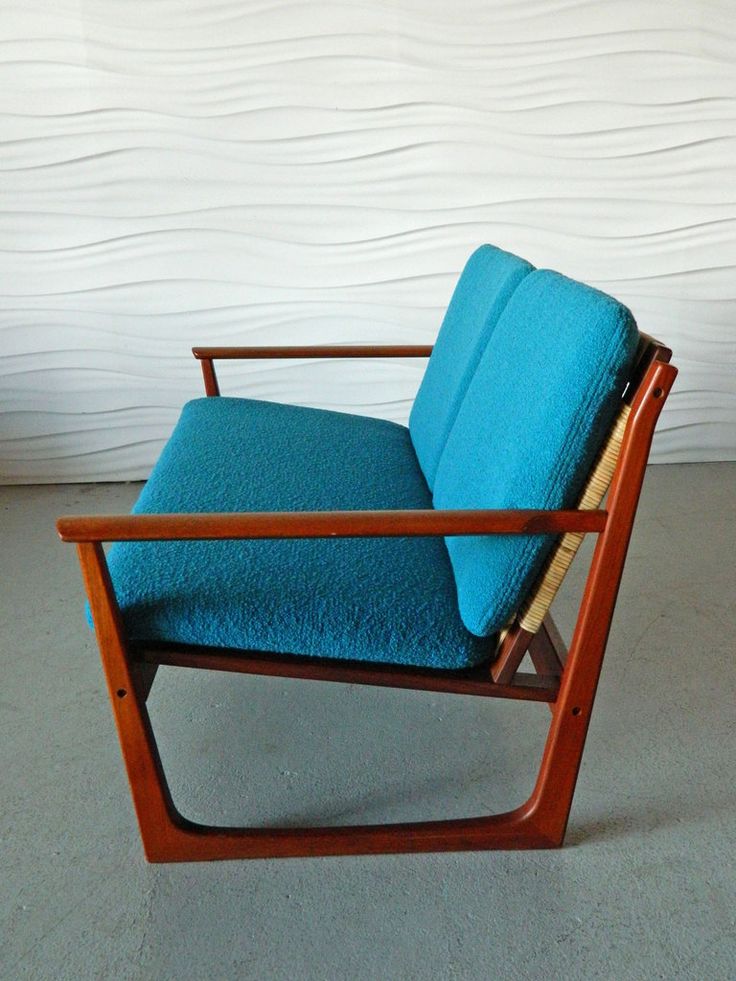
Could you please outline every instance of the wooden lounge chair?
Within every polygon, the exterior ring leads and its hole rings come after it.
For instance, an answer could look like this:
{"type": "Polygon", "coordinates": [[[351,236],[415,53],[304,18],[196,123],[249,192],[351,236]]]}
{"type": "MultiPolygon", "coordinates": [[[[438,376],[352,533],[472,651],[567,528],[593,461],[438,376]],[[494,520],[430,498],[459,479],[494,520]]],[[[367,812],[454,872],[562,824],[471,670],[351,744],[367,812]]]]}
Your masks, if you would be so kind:
{"type": "Polygon", "coordinates": [[[312,855],[558,847],[563,841],[611,621],[655,425],[677,373],[665,346],[638,332],[628,311],[606,295],[485,245],[467,262],[435,346],[194,348],[203,372],[207,397],[188,404],[132,515],[64,517],[57,522],[61,539],[76,542],[146,856],[152,862],[312,855]],[[168,789],[145,704],[160,664],[545,702],[552,718],[536,784],[528,801],[506,814],[414,823],[293,829],[209,827],[192,823],[177,812],[168,789]],[[408,428],[359,416],[220,396],[215,368],[218,359],[430,357],[408,428]],[[551,601],[584,534],[598,535],[569,652],[549,615],[551,601]],[[535,671],[519,670],[528,651],[535,671]],[[102,542],[117,542],[106,558],[102,542]]]}

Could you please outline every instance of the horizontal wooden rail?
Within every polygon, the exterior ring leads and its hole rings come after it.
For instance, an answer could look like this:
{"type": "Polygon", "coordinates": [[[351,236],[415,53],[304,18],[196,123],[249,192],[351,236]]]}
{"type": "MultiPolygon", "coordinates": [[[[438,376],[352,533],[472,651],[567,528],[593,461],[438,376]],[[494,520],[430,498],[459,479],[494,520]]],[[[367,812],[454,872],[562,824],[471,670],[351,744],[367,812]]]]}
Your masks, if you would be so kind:
{"type": "Polygon", "coordinates": [[[554,704],[559,688],[559,676],[517,672],[511,684],[497,684],[492,682],[487,662],[462,671],[452,671],[368,662],[361,662],[264,652],[207,648],[169,644],[149,644],[136,649],[134,656],[138,662],[150,667],[161,665],[186,667],[270,676],[441,692],[499,698],[509,698],[554,704]]]}
{"type": "Polygon", "coordinates": [[[65,516],[57,520],[57,529],[62,541],[90,542],[149,540],[276,539],[350,537],[456,536],[491,534],[554,534],[570,532],[600,532],[605,528],[607,513],[601,510],[582,511],[526,510],[418,510],[215,513],[65,516]]]}
{"type": "Polygon", "coordinates": [[[388,357],[429,358],[433,349],[432,345],[310,345],[306,346],[256,346],[234,347],[194,347],[191,351],[197,360],[279,359],[324,358],[384,358],[388,357]]]}

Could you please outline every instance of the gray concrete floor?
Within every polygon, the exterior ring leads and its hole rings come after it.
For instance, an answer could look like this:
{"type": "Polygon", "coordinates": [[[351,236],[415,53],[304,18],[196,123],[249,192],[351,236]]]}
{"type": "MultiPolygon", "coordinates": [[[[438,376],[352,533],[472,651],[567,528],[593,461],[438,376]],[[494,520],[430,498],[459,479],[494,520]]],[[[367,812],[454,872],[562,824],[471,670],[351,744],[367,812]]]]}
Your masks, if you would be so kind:
{"type": "MultiPolygon", "coordinates": [[[[143,859],[94,643],[83,620],[81,583],[73,547],[56,543],[52,523],[57,514],[127,511],[138,491],[137,485],[0,488],[3,563],[0,778],[2,782],[0,975],[12,979],[436,979],[736,979],[735,911],[734,704],[736,613],[736,464],[653,467],[648,474],[564,850],[551,852],[489,853],[150,866],[143,859]]],[[[149,702],[176,800],[187,816],[212,822],[362,822],[483,813],[519,802],[529,792],[548,718],[546,707],[468,698],[170,670],[160,671],[149,702]]],[[[582,566],[558,603],[558,621],[569,633],[582,566]]]]}

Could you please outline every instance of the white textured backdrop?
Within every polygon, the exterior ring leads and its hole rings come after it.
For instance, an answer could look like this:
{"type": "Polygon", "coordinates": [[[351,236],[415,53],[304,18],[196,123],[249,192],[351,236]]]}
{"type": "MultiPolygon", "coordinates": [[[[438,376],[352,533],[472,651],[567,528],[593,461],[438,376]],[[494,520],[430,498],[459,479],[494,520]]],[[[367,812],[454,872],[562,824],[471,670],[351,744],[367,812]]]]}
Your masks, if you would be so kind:
{"type": "MultiPolygon", "coordinates": [[[[629,303],[643,329],[671,343],[682,371],[656,440],[658,460],[724,459],[736,457],[736,17],[730,0],[581,0],[405,0],[324,2],[263,0],[0,0],[1,215],[0,220],[0,478],[12,482],[145,477],[183,402],[202,391],[197,368],[187,352],[194,343],[431,342],[460,267],[473,247],[487,240],[600,287],[629,303]]],[[[226,392],[316,404],[406,420],[422,363],[262,364],[221,369],[226,392]]]]}

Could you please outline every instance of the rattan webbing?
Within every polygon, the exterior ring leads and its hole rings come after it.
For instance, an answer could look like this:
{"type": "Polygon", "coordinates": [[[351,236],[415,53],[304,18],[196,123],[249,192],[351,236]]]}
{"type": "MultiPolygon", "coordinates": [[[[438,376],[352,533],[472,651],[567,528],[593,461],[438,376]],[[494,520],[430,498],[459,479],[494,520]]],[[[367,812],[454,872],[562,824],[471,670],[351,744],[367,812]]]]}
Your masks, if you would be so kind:
{"type": "MultiPolygon", "coordinates": [[[[584,537],[584,533],[573,532],[563,535],[548,559],[544,569],[521,608],[518,617],[521,628],[535,634],[540,627],[584,537]]],[[[625,429],[630,412],[630,405],[623,405],[594,464],[578,505],[578,509],[593,510],[599,507],[611,482],[618,458],[625,429]]]]}

